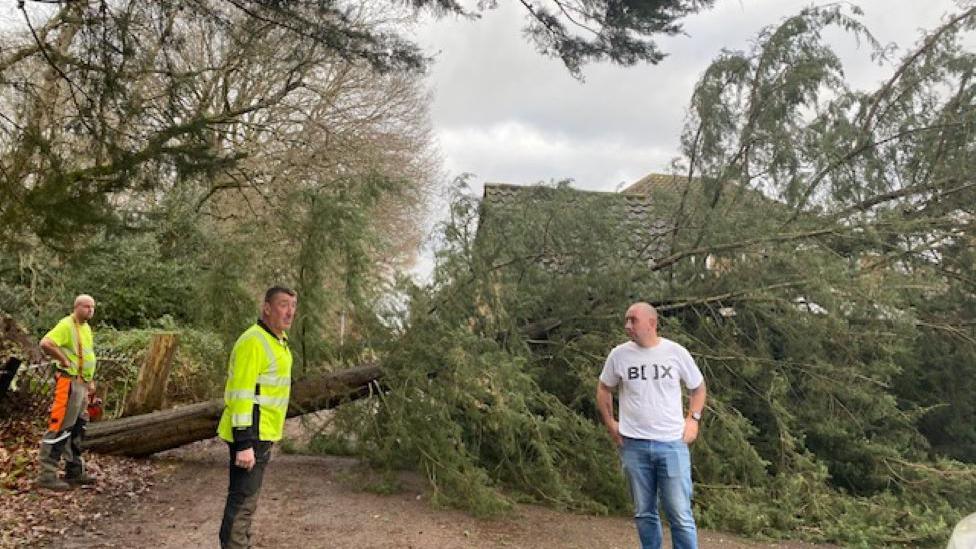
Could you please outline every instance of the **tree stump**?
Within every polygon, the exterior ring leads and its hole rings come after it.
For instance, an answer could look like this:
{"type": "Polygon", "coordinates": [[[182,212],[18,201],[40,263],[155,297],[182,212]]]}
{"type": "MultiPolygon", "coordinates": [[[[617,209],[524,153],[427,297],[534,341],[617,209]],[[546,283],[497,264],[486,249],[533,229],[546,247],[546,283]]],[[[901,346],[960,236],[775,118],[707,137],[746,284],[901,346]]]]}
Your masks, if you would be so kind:
{"type": "Polygon", "coordinates": [[[168,378],[172,364],[172,360],[178,345],[178,335],[174,332],[161,332],[153,335],[143,363],[140,369],[135,387],[127,396],[122,417],[144,414],[162,409],[168,378]]]}

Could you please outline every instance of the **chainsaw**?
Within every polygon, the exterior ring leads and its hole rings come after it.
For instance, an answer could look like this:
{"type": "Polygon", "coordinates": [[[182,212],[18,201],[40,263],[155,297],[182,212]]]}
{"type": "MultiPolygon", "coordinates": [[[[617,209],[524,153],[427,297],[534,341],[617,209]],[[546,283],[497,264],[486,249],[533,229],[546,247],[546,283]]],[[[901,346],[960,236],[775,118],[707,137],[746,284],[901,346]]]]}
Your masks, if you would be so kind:
{"type": "Polygon", "coordinates": [[[89,401],[87,407],[87,412],[89,417],[89,421],[93,422],[101,419],[104,411],[102,399],[93,393],[89,395],[89,401]]]}

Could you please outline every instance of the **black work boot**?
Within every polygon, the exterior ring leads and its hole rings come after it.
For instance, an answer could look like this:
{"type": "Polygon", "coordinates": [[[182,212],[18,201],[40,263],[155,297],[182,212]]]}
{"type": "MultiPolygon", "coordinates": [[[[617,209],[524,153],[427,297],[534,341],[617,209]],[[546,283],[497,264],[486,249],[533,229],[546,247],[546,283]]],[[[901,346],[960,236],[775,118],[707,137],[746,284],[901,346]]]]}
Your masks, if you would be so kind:
{"type": "Polygon", "coordinates": [[[65,481],[69,484],[74,486],[78,486],[93,485],[97,483],[96,478],[83,472],[75,475],[65,476],[65,481]]]}
{"type": "Polygon", "coordinates": [[[50,490],[59,492],[69,490],[71,486],[67,483],[59,479],[56,474],[45,472],[37,478],[36,485],[40,488],[44,488],[50,490]]]}

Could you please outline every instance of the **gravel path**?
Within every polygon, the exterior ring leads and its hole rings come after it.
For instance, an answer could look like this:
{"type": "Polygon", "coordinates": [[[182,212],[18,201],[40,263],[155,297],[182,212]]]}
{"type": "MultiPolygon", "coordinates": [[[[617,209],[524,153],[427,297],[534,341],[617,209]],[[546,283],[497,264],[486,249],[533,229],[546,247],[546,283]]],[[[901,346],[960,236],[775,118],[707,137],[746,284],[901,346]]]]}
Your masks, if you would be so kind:
{"type": "MultiPolygon", "coordinates": [[[[465,548],[635,548],[636,536],[631,520],[623,517],[596,517],[563,513],[537,506],[520,505],[512,518],[481,520],[458,511],[433,508],[427,500],[424,483],[404,475],[404,490],[394,495],[376,495],[356,488],[362,477],[355,461],[347,458],[276,454],[268,467],[254,527],[255,548],[422,548],[426,549],[465,548]]],[[[160,548],[217,547],[217,532],[226,492],[226,449],[221,441],[210,440],[164,454],[155,460],[158,470],[153,488],[125,510],[100,519],[97,530],[87,530],[56,543],[55,547],[78,548],[115,548],[148,547],[160,548]]],[[[701,549],[778,547],[784,549],[808,549],[821,546],[799,543],[760,543],[705,530],[700,533],[701,549]]]]}

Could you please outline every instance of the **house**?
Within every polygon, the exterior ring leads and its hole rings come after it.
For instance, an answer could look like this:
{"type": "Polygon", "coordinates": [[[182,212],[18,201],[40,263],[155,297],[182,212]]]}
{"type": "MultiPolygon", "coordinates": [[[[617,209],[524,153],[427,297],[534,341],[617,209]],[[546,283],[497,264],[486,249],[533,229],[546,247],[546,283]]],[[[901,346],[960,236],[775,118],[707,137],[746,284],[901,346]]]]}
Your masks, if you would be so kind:
{"type": "MultiPolygon", "coordinates": [[[[623,266],[644,265],[652,269],[672,253],[677,223],[712,210],[702,207],[703,201],[709,202],[709,190],[702,179],[669,174],[650,173],[619,192],[598,192],[573,189],[567,185],[551,186],[537,185],[523,186],[500,183],[485,183],[477,239],[482,240],[485,233],[494,232],[500,247],[519,248],[520,252],[511,252],[510,259],[516,261],[519,254],[530,258],[551,274],[584,274],[623,266]],[[602,264],[579,265],[576,257],[586,255],[591,258],[593,249],[614,249],[615,253],[601,258],[602,264]],[[529,227],[529,231],[513,229],[518,225],[529,227]],[[608,224],[600,221],[607,219],[615,220],[608,224]],[[591,234],[602,230],[608,234],[591,234]]],[[[689,262],[700,265],[698,277],[721,276],[732,271],[737,263],[748,260],[766,260],[763,249],[746,251],[731,249],[721,253],[705,253],[688,257],[689,262]]],[[[716,199],[723,208],[756,206],[786,214],[782,204],[767,198],[757,191],[739,186],[733,182],[725,184],[716,199]]],[[[723,306],[718,309],[722,317],[736,316],[734,307],[723,306]]]]}
{"type": "MultiPolygon", "coordinates": [[[[643,266],[649,270],[656,262],[670,254],[671,227],[649,196],[633,193],[599,192],[579,190],[565,185],[534,185],[524,186],[501,183],[486,183],[480,209],[475,246],[492,259],[492,264],[506,267],[507,275],[495,272],[491,289],[483,295],[474,296],[479,315],[468,320],[472,329],[494,319],[500,287],[507,284],[522,284],[527,278],[555,289],[572,278],[582,283],[588,296],[579,305],[582,310],[606,297],[590,288],[590,283],[597,283],[604,273],[635,271],[643,266]]],[[[524,332],[529,335],[530,341],[543,339],[562,322],[550,307],[532,318],[524,318],[524,332]]]]}
{"type": "Polygon", "coordinates": [[[572,188],[567,185],[555,186],[534,185],[524,186],[501,183],[485,183],[480,215],[479,234],[486,230],[504,232],[507,226],[519,223],[531,225],[535,220],[542,231],[553,227],[553,234],[542,234],[537,240],[538,260],[548,268],[558,270],[569,269],[573,246],[595,246],[606,240],[613,242],[603,242],[609,248],[623,239],[628,243],[624,248],[627,259],[651,266],[655,261],[669,254],[671,228],[648,195],[631,192],[621,193],[586,191],[572,188]],[[591,227],[593,231],[610,231],[606,234],[595,234],[577,230],[591,227]],[[616,219],[611,224],[599,223],[601,218],[616,219]],[[587,227],[587,219],[595,221],[587,227]]]}

